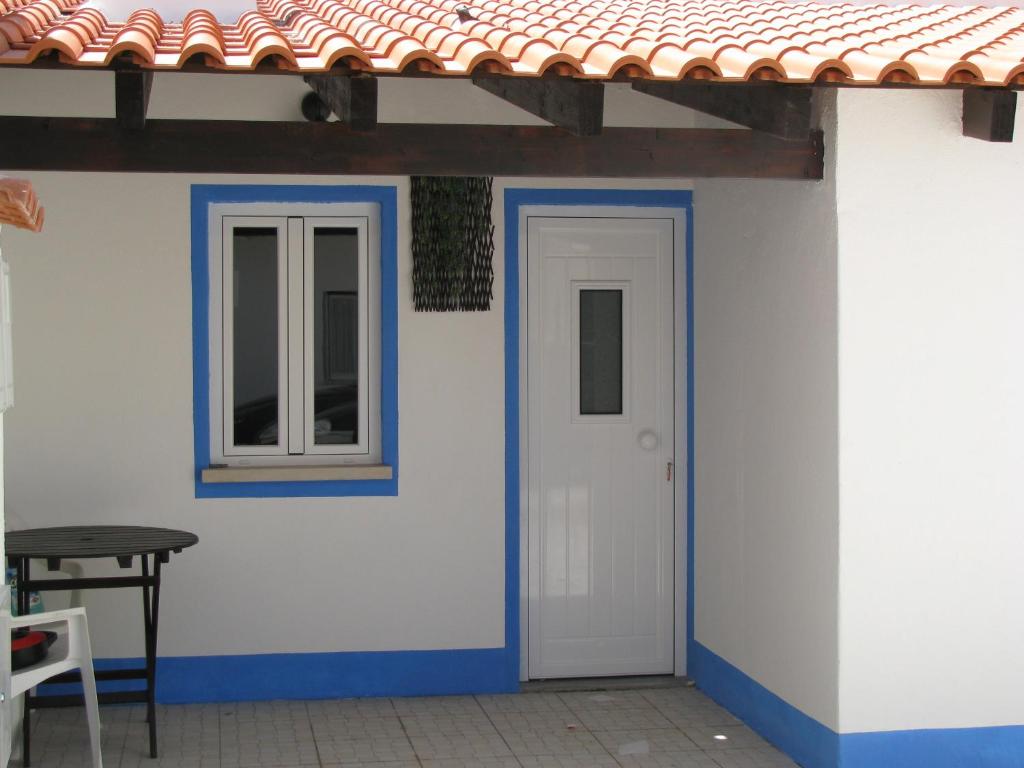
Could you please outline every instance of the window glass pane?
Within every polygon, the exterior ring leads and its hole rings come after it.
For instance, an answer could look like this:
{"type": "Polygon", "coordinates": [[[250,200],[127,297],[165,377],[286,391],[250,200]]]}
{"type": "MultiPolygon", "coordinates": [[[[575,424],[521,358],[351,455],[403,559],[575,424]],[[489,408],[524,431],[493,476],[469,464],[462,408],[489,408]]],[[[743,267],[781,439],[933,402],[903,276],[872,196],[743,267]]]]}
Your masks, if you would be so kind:
{"type": "Polygon", "coordinates": [[[318,445],[346,445],[358,443],[359,361],[360,357],[358,241],[357,229],[324,227],[314,229],[313,303],[314,319],[314,442],[318,445]]]}
{"type": "Polygon", "coordinates": [[[233,372],[234,444],[241,446],[278,444],[278,230],[274,228],[240,228],[233,229],[233,372]]]}
{"type": "Polygon", "coordinates": [[[623,394],[622,374],[623,370],[623,346],[622,291],[617,289],[586,289],[580,291],[579,299],[580,313],[579,323],[580,335],[580,391],[579,395],[581,415],[603,415],[622,414],[623,394]]]}

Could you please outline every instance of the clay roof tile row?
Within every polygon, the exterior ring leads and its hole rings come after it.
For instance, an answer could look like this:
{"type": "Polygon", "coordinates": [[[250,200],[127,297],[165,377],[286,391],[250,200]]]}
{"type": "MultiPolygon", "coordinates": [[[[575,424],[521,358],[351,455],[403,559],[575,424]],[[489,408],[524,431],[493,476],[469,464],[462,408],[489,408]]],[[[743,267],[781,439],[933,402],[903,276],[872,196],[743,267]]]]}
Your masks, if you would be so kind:
{"type": "Polygon", "coordinates": [[[323,72],[338,64],[373,73],[400,73],[410,68],[442,75],[466,75],[481,71],[520,76],[540,76],[550,72],[584,78],[609,79],[619,75],[655,79],[711,78],[729,80],[771,79],[786,82],[828,81],[870,85],[890,81],[935,85],[966,83],[995,86],[1024,85],[1024,9],[1014,7],[826,4],[780,0],[461,0],[252,0],[254,6],[230,23],[199,6],[177,23],[162,19],[156,11],[141,6],[124,20],[108,19],[99,9],[79,0],[0,0],[0,64],[27,65],[45,56],[70,66],[107,66],[120,55],[147,69],[179,69],[194,57],[213,68],[249,72],[267,61],[282,69],[304,73],[323,72]]]}

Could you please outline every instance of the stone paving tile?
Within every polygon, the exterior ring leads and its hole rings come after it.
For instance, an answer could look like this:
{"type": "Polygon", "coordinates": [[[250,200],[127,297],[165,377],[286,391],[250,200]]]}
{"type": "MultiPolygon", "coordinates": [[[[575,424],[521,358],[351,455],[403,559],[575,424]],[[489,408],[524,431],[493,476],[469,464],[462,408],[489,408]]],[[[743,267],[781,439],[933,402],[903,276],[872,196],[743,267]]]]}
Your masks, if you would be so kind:
{"type": "Polygon", "coordinates": [[[593,710],[576,710],[575,713],[582,725],[590,731],[599,731],[645,729],[657,729],[672,728],[672,723],[651,706],[643,708],[635,708],[612,710],[597,709],[593,710]]]}
{"type": "Polygon", "coordinates": [[[401,725],[410,737],[423,736],[448,736],[489,737],[498,735],[496,729],[486,714],[481,711],[479,713],[465,714],[405,715],[400,718],[401,725]]]}
{"type": "Polygon", "coordinates": [[[531,693],[527,694],[513,694],[486,696],[482,695],[475,697],[482,709],[489,714],[530,713],[555,713],[568,712],[569,708],[557,693],[531,693]]]}
{"type": "Polygon", "coordinates": [[[316,742],[320,762],[325,765],[352,762],[363,762],[368,763],[414,761],[416,757],[410,740],[403,733],[392,736],[384,736],[368,738],[340,738],[334,739],[318,738],[316,742]]]}
{"type": "Polygon", "coordinates": [[[659,711],[674,726],[682,729],[709,726],[731,726],[740,725],[741,721],[723,708],[713,704],[683,709],[669,710],[663,709],[659,711]]]}
{"type": "Polygon", "coordinates": [[[684,734],[705,751],[716,753],[719,751],[750,748],[757,749],[763,749],[771,746],[753,731],[744,725],[725,725],[723,726],[699,726],[681,729],[684,734]]]}
{"type": "Polygon", "coordinates": [[[562,699],[576,716],[584,727],[592,731],[635,729],[669,728],[673,726],[639,691],[611,691],[604,693],[578,693],[560,694],[562,699]]]}
{"type": "MultiPolygon", "coordinates": [[[[199,730],[198,721],[194,728],[161,721],[158,714],[157,742],[158,758],[150,758],[148,725],[143,721],[129,723],[119,768],[141,768],[146,765],[155,768],[178,768],[182,766],[191,766],[195,768],[219,768],[221,763],[219,730],[199,730]]],[[[104,752],[105,765],[111,765],[111,753],[104,752]]]]}
{"type": "Polygon", "coordinates": [[[521,768],[520,762],[513,757],[493,757],[489,758],[459,759],[425,760],[421,761],[424,768],[521,768]]]}
{"type": "MultiPolygon", "coordinates": [[[[265,702],[157,707],[160,758],[150,760],[144,705],[101,708],[104,761],[107,768],[406,768],[756,768],[796,768],[794,763],[701,693],[691,688],[676,687],[647,690],[381,699],[265,702]]],[[[84,768],[91,763],[84,710],[74,708],[33,713],[33,768],[84,768]]]]}
{"type": "Polygon", "coordinates": [[[513,757],[504,739],[496,732],[494,736],[483,736],[475,737],[459,735],[449,736],[434,734],[427,736],[410,736],[416,756],[422,760],[476,760],[480,758],[502,758],[513,757]]]}
{"type": "Polygon", "coordinates": [[[609,753],[592,734],[583,730],[572,732],[552,730],[553,731],[531,731],[516,733],[502,733],[503,737],[515,756],[562,756],[582,758],[590,756],[604,756],[609,753]]]}
{"type": "Polygon", "coordinates": [[[618,764],[624,768],[722,768],[711,755],[699,750],[691,751],[653,753],[646,755],[618,756],[618,764]]]}
{"type": "Polygon", "coordinates": [[[715,705],[712,700],[694,687],[678,687],[666,689],[655,689],[641,692],[646,701],[660,710],[696,707],[715,705]]]}
{"type": "Polygon", "coordinates": [[[440,697],[424,697],[392,698],[391,701],[398,715],[402,716],[427,715],[462,715],[479,714],[484,712],[474,696],[442,696],[440,697]]]}
{"type": "Polygon", "coordinates": [[[785,755],[772,747],[767,748],[745,749],[747,748],[723,750],[714,752],[713,757],[721,768],[796,768],[796,764],[785,755]]]}
{"type": "Polygon", "coordinates": [[[405,730],[399,717],[349,717],[336,715],[324,716],[315,715],[311,718],[312,732],[316,741],[327,740],[352,739],[393,738],[404,736],[405,730]]]}
{"type": "Polygon", "coordinates": [[[574,711],[585,710],[616,710],[626,708],[648,708],[652,706],[641,691],[623,691],[615,690],[611,691],[558,693],[562,701],[574,711]]]}
{"type": "Polygon", "coordinates": [[[267,768],[271,766],[296,766],[319,765],[320,761],[306,704],[300,701],[274,701],[224,704],[220,705],[220,756],[221,768],[267,768]]]}
{"type": "Polygon", "coordinates": [[[398,714],[391,699],[385,698],[373,698],[371,699],[327,699],[310,701],[306,702],[307,711],[311,719],[334,716],[367,718],[382,717],[397,717],[398,714]]]}
{"type": "MultiPolygon", "coordinates": [[[[71,708],[32,713],[32,727],[31,748],[32,764],[34,768],[78,768],[82,766],[91,766],[91,746],[84,708],[71,708]]],[[[124,745],[127,720],[117,720],[106,726],[101,713],[100,745],[102,753],[120,755],[124,745]]],[[[18,732],[12,740],[12,746],[21,744],[21,736],[18,732]]]]}
{"type": "Polygon", "coordinates": [[[665,729],[644,729],[595,732],[594,736],[610,753],[616,756],[669,752],[700,751],[699,747],[678,729],[669,728],[665,729]]]}
{"type": "Polygon", "coordinates": [[[611,755],[592,755],[582,756],[560,755],[519,756],[519,763],[525,768],[618,768],[619,764],[611,755]]]}
{"type": "Polygon", "coordinates": [[[549,731],[570,732],[578,730],[587,730],[581,725],[580,718],[567,709],[561,712],[525,712],[493,713],[489,715],[490,721],[501,733],[511,733],[537,731],[549,731]]]}

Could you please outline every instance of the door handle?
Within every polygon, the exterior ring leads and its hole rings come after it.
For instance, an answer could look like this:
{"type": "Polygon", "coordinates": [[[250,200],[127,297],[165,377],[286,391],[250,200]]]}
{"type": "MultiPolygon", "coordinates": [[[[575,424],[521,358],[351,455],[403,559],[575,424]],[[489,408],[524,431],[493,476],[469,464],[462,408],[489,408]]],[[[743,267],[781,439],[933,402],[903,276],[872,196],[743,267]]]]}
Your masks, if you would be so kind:
{"type": "Polygon", "coordinates": [[[640,432],[637,439],[639,445],[644,451],[649,451],[655,450],[658,446],[659,442],[657,434],[653,430],[647,429],[640,432]]]}

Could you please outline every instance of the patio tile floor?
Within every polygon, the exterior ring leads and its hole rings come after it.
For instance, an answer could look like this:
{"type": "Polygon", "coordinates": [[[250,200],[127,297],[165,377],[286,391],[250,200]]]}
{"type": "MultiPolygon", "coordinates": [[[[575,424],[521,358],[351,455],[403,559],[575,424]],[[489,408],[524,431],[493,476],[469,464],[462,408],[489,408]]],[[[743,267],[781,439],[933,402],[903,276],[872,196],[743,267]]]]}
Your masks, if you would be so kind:
{"type": "MultiPolygon", "coordinates": [[[[468,768],[796,768],[796,764],[694,688],[671,687],[562,692],[526,692],[521,694],[381,699],[296,701],[160,706],[158,714],[160,758],[151,761],[143,706],[107,707],[100,710],[105,768],[468,768]]],[[[79,768],[89,765],[88,735],[82,708],[37,711],[33,717],[33,767],[38,768],[79,768]]]]}

